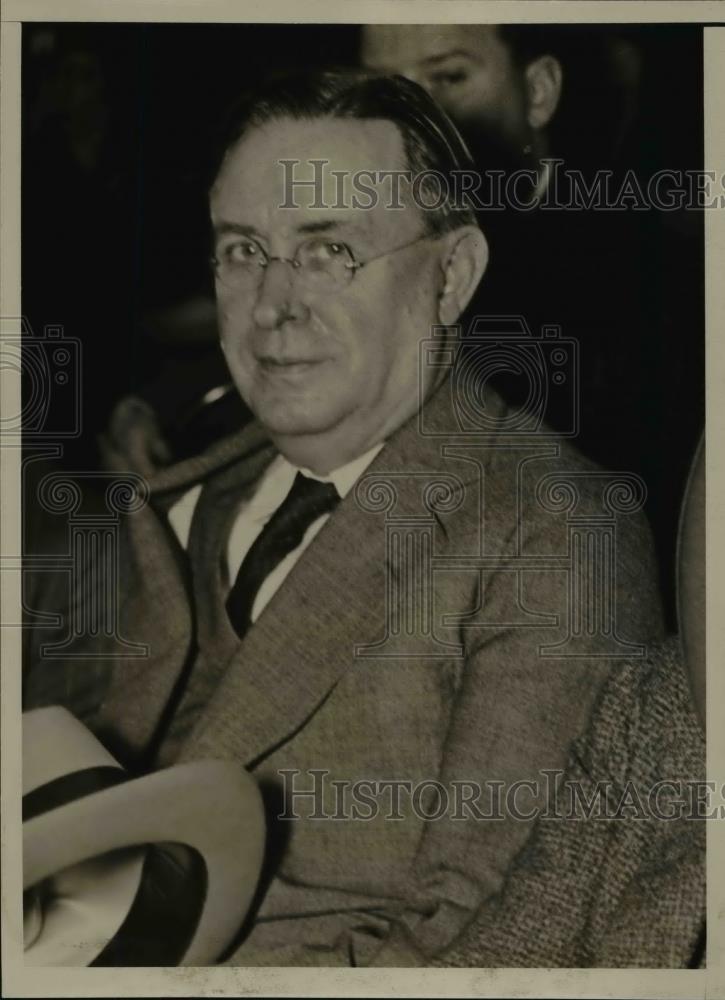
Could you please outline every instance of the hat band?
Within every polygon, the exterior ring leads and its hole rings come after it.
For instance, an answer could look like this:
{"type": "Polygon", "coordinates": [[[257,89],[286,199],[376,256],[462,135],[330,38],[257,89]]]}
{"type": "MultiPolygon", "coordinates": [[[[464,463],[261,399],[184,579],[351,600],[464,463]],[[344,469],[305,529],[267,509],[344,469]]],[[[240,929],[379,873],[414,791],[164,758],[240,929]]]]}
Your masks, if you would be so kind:
{"type": "Polygon", "coordinates": [[[89,965],[94,966],[175,966],[181,962],[190,944],[197,927],[205,901],[207,888],[206,866],[199,852],[184,845],[174,844],[167,847],[149,846],[144,862],[140,884],[133,902],[121,927],[96,958],[89,965]]]}
{"type": "MultiPolygon", "coordinates": [[[[174,966],[180,963],[188,949],[199,922],[207,892],[206,866],[201,855],[195,850],[182,844],[147,845],[140,881],[135,897],[118,931],[89,965],[94,966],[174,966]]],[[[25,822],[86,796],[100,792],[128,781],[130,777],[122,768],[106,765],[100,765],[65,774],[27,793],[22,799],[22,815],[25,822]]]]}
{"type": "Polygon", "coordinates": [[[100,765],[65,774],[34,789],[23,796],[22,803],[22,818],[24,822],[83,797],[109,788],[128,780],[128,775],[123,769],[109,765],[100,765]]]}

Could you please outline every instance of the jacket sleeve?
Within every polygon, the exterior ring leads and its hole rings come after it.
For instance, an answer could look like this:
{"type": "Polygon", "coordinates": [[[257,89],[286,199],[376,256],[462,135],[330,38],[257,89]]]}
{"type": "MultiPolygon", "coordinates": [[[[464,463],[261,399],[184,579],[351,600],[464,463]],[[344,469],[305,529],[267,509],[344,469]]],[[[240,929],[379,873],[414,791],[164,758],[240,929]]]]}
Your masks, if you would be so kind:
{"type": "MultiPolygon", "coordinates": [[[[513,572],[505,566],[481,577],[480,612],[490,624],[464,630],[465,662],[441,761],[440,782],[449,794],[449,807],[444,816],[426,824],[412,875],[414,907],[401,918],[372,963],[377,965],[408,964],[425,964],[450,945],[469,923],[480,906],[500,891],[508,870],[529,837],[536,815],[551,802],[555,781],[565,767],[570,745],[585,729],[595,698],[619,658],[612,656],[612,636],[583,629],[576,646],[577,656],[547,656],[545,650],[566,634],[573,613],[569,573],[550,569],[513,572]],[[558,614],[561,629],[516,623],[517,617],[530,620],[537,615],[558,614]],[[474,797],[473,803],[462,804],[463,796],[474,797]]],[[[630,644],[645,643],[661,636],[662,625],[654,559],[647,527],[641,514],[619,518],[616,564],[616,635],[630,644]]],[[[546,552],[552,539],[534,533],[524,543],[527,553],[546,552]]]]}

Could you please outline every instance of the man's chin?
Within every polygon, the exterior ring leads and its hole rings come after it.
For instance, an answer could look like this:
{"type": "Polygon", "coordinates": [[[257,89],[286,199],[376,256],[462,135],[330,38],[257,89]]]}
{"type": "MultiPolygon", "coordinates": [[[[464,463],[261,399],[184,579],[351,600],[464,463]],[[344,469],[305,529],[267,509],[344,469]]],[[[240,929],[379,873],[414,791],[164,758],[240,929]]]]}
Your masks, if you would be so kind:
{"type": "Polygon", "coordinates": [[[286,401],[284,403],[273,401],[260,402],[257,406],[253,405],[252,409],[258,420],[272,437],[301,437],[319,434],[323,434],[335,426],[336,420],[327,407],[311,401],[296,400],[292,402],[286,401]]]}

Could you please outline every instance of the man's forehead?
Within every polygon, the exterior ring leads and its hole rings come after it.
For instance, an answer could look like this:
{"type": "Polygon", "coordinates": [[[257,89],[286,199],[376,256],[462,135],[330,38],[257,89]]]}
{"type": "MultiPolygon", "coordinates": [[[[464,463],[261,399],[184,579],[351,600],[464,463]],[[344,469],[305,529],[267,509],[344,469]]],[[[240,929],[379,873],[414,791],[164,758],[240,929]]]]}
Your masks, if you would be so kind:
{"type": "Polygon", "coordinates": [[[212,215],[216,225],[220,222],[248,221],[255,215],[263,226],[275,215],[284,213],[292,226],[293,205],[319,220],[353,223],[360,229],[369,229],[378,213],[390,200],[390,182],[383,176],[386,172],[407,170],[407,165],[401,132],[393,122],[382,119],[363,120],[326,118],[298,120],[283,118],[253,127],[227,154],[211,193],[212,215]],[[352,200],[355,191],[360,199],[360,185],[377,190],[376,207],[370,210],[354,206],[352,200]]]}
{"type": "Polygon", "coordinates": [[[478,56],[497,42],[498,38],[495,25],[450,25],[366,25],[363,36],[363,59],[366,65],[387,72],[399,72],[408,67],[443,58],[454,53],[462,52],[478,56]]]}
{"type": "Polygon", "coordinates": [[[286,118],[278,119],[250,129],[240,141],[227,153],[215,187],[222,187],[226,181],[266,179],[277,176],[284,178],[285,172],[277,167],[295,160],[295,177],[313,180],[318,169],[313,161],[327,160],[325,172],[340,171],[385,171],[406,169],[406,160],[402,136],[394,122],[383,119],[342,119],[326,117],[300,120],[286,118]]]}

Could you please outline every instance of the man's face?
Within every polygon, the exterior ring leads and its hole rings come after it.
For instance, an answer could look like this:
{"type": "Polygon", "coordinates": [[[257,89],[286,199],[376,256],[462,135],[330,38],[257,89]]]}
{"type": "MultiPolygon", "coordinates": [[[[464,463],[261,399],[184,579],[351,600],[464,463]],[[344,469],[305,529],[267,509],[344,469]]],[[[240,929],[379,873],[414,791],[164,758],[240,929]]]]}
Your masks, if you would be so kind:
{"type": "MultiPolygon", "coordinates": [[[[217,301],[222,345],[234,382],[245,401],[284,453],[295,439],[344,441],[349,459],[382,440],[414,413],[419,405],[418,346],[437,319],[438,292],[443,281],[438,240],[426,239],[396,253],[374,260],[358,270],[349,282],[329,293],[305,286],[301,273],[283,261],[273,261],[262,272],[257,290],[238,290],[217,281],[217,301]]],[[[389,186],[378,186],[378,203],[371,209],[338,206],[334,171],[399,170],[406,167],[401,135],[392,122],[322,119],[301,121],[281,119],[251,129],[227,155],[211,192],[211,215],[216,237],[216,255],[246,252],[245,242],[251,235],[270,257],[293,258],[300,244],[312,236],[333,244],[345,243],[360,262],[413,241],[426,233],[422,212],[412,204],[398,210],[389,210],[389,186]],[[286,198],[282,160],[295,160],[294,181],[313,179],[311,160],[328,159],[322,197],[326,207],[312,207],[316,192],[310,187],[295,188],[295,208],[281,208],[286,198]]]]}
{"type": "Polygon", "coordinates": [[[513,61],[510,50],[500,38],[495,25],[369,25],[364,27],[362,39],[362,62],[368,67],[377,71],[401,74],[423,86],[468,134],[485,127],[506,144],[523,146],[526,141],[526,100],[522,74],[513,61]]]}

